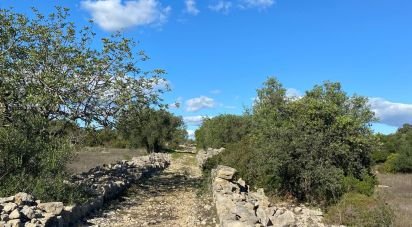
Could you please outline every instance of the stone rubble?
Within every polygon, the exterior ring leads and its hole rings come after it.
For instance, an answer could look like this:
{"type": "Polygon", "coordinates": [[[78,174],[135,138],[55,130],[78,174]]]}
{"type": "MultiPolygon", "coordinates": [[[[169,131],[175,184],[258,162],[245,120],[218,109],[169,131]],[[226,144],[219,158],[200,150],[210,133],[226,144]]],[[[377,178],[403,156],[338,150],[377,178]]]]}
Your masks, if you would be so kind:
{"type": "Polygon", "coordinates": [[[56,202],[42,203],[34,198],[33,196],[22,192],[10,197],[0,198],[0,227],[18,227],[22,226],[27,227],[58,226],[71,226],[76,224],[81,218],[102,207],[104,203],[118,196],[133,183],[143,177],[147,177],[165,169],[170,165],[170,155],[166,154],[153,154],[148,156],[136,157],[129,161],[123,161],[113,164],[100,166],[93,168],[87,172],[73,176],[68,184],[80,184],[85,186],[96,196],[90,201],[84,204],[78,205],[66,206],[60,202],[56,202]]]}
{"type": "Polygon", "coordinates": [[[271,204],[265,195],[263,189],[259,189],[256,191],[251,191],[249,186],[241,179],[235,180],[236,169],[225,166],[219,166],[212,171],[212,188],[215,205],[220,223],[220,227],[236,227],[259,226],[271,226],[280,227],[295,226],[299,227],[314,226],[318,227],[326,226],[322,223],[323,215],[322,211],[309,208],[303,205],[271,204]]]}
{"type": "Polygon", "coordinates": [[[208,159],[226,150],[224,149],[226,148],[215,149],[211,148],[207,148],[209,149],[203,150],[203,149],[198,151],[196,157],[197,161],[200,166],[204,166],[203,165],[206,161],[208,159]]]}

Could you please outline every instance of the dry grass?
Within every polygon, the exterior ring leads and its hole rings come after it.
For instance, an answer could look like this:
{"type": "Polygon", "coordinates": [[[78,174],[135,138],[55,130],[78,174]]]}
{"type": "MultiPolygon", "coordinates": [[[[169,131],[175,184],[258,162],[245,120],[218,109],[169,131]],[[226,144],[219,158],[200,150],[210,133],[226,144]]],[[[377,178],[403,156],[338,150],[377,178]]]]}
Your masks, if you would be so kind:
{"type": "Polygon", "coordinates": [[[394,209],[396,216],[395,226],[401,227],[405,227],[412,226],[412,174],[377,174],[379,180],[379,184],[385,186],[390,186],[388,187],[379,187],[379,191],[382,195],[385,201],[394,209]]]}
{"type": "Polygon", "coordinates": [[[70,173],[78,173],[90,170],[89,169],[99,165],[113,163],[117,161],[124,160],[129,160],[133,157],[145,155],[148,153],[143,149],[127,149],[107,148],[103,148],[97,147],[95,148],[85,148],[80,152],[76,153],[76,157],[72,162],[68,164],[67,168],[70,173]]]}

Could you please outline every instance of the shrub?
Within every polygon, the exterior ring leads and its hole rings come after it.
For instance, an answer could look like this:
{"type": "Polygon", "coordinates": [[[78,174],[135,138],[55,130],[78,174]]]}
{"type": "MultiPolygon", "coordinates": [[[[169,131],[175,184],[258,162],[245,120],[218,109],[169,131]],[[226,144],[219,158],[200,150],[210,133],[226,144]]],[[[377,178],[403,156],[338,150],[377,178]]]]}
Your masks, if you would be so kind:
{"type": "Polygon", "coordinates": [[[377,182],[375,177],[369,175],[365,175],[362,179],[358,179],[352,176],[348,176],[344,177],[343,182],[344,187],[346,192],[354,192],[370,196],[373,195],[375,186],[377,182]]]}
{"type": "Polygon", "coordinates": [[[242,116],[238,116],[234,115],[224,114],[225,115],[220,115],[210,119],[205,119],[202,125],[195,133],[196,140],[198,148],[205,148],[209,147],[214,148],[218,148],[225,147],[231,143],[238,142],[250,132],[250,116],[246,115],[242,116]]]}
{"type": "Polygon", "coordinates": [[[384,226],[392,226],[395,218],[393,210],[380,199],[367,196],[362,194],[356,193],[349,193],[344,195],[340,201],[335,205],[329,208],[324,219],[327,224],[334,224],[350,226],[363,226],[367,227],[384,226]]]}
{"type": "MultiPolygon", "coordinates": [[[[250,133],[241,138],[241,142],[231,141],[234,145],[224,144],[228,148],[209,164],[219,161],[238,169],[241,176],[245,178],[253,185],[266,188],[269,192],[281,195],[291,195],[301,201],[325,204],[336,202],[348,189],[370,194],[374,184],[371,175],[371,167],[372,163],[371,152],[377,148],[377,139],[373,136],[369,123],[374,120],[374,114],[368,107],[366,98],[355,96],[349,97],[342,89],[339,83],[333,83],[327,82],[321,86],[316,86],[299,99],[286,97],[286,91],[276,79],[270,78],[258,92],[258,98],[254,105],[250,120],[250,133]]],[[[208,132],[218,132],[231,127],[220,124],[211,124],[220,121],[219,117],[205,122],[198,134],[200,141],[207,144],[208,132]],[[210,127],[214,130],[201,130],[210,127]]],[[[211,133],[220,137],[226,134],[211,133]]]]}
{"type": "Polygon", "coordinates": [[[382,168],[383,172],[391,173],[395,173],[397,170],[396,165],[398,161],[399,157],[399,154],[395,153],[389,155],[382,168]]]}

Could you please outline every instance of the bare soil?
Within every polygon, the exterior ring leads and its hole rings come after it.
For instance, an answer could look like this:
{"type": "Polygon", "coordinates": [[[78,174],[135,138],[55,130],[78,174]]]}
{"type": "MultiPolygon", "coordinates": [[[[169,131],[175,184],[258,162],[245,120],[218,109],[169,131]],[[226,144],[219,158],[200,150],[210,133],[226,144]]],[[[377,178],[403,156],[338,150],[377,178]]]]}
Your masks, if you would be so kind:
{"type": "Polygon", "coordinates": [[[122,149],[114,148],[92,147],[88,147],[77,153],[76,152],[74,160],[70,162],[67,166],[68,171],[71,173],[79,173],[87,171],[90,169],[99,165],[108,164],[123,160],[129,160],[133,157],[146,155],[148,153],[143,149],[122,149]]]}

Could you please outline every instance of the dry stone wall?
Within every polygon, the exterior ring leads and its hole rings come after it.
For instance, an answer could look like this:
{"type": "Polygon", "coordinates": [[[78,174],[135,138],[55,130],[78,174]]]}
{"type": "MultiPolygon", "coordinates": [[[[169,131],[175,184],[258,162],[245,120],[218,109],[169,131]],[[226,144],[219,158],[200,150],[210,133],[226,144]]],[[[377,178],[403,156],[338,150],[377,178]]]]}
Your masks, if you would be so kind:
{"type": "Polygon", "coordinates": [[[279,227],[296,226],[300,227],[313,226],[322,226],[323,213],[319,210],[306,208],[304,205],[278,204],[271,204],[262,188],[255,191],[251,191],[249,186],[241,179],[235,180],[236,169],[225,166],[219,166],[212,171],[212,188],[215,205],[220,223],[220,227],[236,227],[259,226],[272,226],[279,227]]]}
{"type": "Polygon", "coordinates": [[[153,154],[148,156],[136,157],[129,161],[123,161],[108,165],[98,166],[82,174],[74,175],[68,184],[82,184],[96,195],[90,202],[80,205],[65,206],[62,202],[53,202],[43,203],[35,198],[31,195],[25,193],[21,193],[5,198],[0,198],[0,226],[13,227],[18,227],[22,226],[27,227],[58,226],[74,226],[78,220],[103,206],[104,202],[111,200],[119,195],[133,183],[145,176],[149,176],[168,167],[170,163],[170,155],[166,154],[153,154]]]}
{"type": "Polygon", "coordinates": [[[200,166],[204,166],[203,165],[206,161],[208,159],[226,150],[224,149],[226,148],[215,149],[211,148],[207,148],[209,149],[203,150],[203,149],[198,151],[196,157],[197,161],[200,166]]]}

